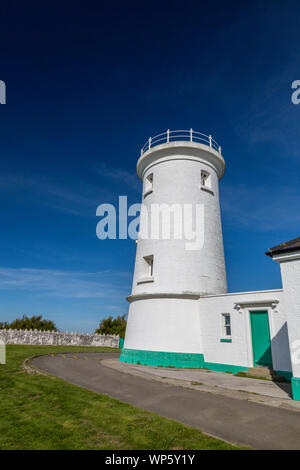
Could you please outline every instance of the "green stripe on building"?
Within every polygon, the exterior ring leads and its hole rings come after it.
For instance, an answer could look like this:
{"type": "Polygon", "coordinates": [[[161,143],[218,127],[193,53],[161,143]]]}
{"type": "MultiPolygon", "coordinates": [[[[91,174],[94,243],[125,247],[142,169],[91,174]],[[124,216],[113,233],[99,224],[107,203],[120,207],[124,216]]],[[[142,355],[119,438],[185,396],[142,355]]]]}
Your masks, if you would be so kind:
{"type": "Polygon", "coordinates": [[[296,400],[300,400],[300,378],[298,377],[292,377],[291,380],[292,389],[293,399],[296,400]]]}
{"type": "Polygon", "coordinates": [[[137,350],[131,349],[124,349],[123,347],[120,358],[120,361],[128,363],[132,363],[137,364],[155,366],[173,367],[182,368],[202,368],[204,363],[204,358],[203,354],[189,353],[162,352],[156,351],[137,350]]]}
{"type": "Polygon", "coordinates": [[[292,377],[292,372],[288,371],[286,371],[276,370],[276,375],[283,377],[288,381],[290,382],[292,377]]]}
{"type": "Polygon", "coordinates": [[[182,353],[168,352],[152,351],[128,349],[122,349],[120,361],[127,363],[154,366],[185,368],[204,368],[217,371],[236,373],[240,371],[248,371],[248,367],[226,364],[204,362],[204,354],[190,353],[182,353]]]}

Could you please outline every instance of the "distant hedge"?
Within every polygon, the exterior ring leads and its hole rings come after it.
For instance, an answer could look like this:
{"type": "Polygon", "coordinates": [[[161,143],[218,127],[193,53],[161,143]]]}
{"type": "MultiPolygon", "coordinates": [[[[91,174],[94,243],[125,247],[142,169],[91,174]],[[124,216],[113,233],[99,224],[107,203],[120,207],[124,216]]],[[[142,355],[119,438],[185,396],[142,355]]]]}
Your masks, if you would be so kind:
{"type": "Polygon", "coordinates": [[[42,319],[42,315],[29,317],[23,314],[22,318],[18,318],[14,320],[14,321],[10,323],[6,322],[0,322],[0,329],[5,329],[28,330],[32,330],[36,329],[38,330],[45,331],[52,330],[57,331],[56,325],[52,320],[42,319]]]}
{"type": "Polygon", "coordinates": [[[124,316],[118,316],[114,318],[110,316],[102,320],[99,325],[99,328],[95,330],[95,333],[100,334],[111,334],[118,335],[122,338],[126,337],[125,336],[126,326],[127,322],[125,318],[126,314],[122,315],[124,316]]]}

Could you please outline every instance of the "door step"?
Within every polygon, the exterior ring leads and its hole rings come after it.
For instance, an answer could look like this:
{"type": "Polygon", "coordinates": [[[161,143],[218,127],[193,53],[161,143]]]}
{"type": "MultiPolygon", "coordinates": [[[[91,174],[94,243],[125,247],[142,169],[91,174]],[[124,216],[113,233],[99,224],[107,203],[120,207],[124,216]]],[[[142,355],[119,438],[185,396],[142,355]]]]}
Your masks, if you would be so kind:
{"type": "Polygon", "coordinates": [[[285,378],[276,374],[276,373],[273,369],[266,367],[257,367],[253,368],[249,368],[249,372],[248,370],[249,375],[251,375],[259,378],[262,377],[269,380],[278,381],[285,381],[285,378]]]}

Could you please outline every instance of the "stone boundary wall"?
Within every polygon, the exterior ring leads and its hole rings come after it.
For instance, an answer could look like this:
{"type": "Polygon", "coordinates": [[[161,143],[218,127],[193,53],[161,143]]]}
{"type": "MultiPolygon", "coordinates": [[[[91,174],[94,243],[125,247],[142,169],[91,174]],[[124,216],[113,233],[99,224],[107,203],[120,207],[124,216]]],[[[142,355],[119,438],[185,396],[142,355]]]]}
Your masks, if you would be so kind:
{"type": "Polygon", "coordinates": [[[110,335],[90,334],[71,332],[73,333],[65,332],[30,330],[24,330],[0,329],[0,339],[6,344],[15,344],[22,345],[20,344],[33,345],[57,345],[66,346],[70,345],[79,346],[96,346],[118,348],[119,346],[119,335],[110,335]]]}

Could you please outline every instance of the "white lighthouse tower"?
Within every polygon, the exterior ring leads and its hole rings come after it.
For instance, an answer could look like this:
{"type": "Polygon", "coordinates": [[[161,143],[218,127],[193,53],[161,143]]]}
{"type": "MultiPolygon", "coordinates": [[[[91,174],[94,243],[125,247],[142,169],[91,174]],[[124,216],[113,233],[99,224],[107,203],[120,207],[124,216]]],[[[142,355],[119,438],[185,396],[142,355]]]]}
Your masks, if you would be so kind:
{"type": "Polygon", "coordinates": [[[149,139],[142,150],[137,165],[137,173],[143,184],[142,209],[136,255],[132,292],[128,299],[130,306],[125,341],[120,360],[124,362],[163,366],[192,367],[200,367],[203,362],[202,337],[199,308],[199,298],[205,295],[226,293],[227,289],[220,211],[218,183],[225,171],[225,163],[221,153],[221,149],[211,136],[207,136],[191,129],[187,131],[169,131],[149,139]],[[195,236],[195,240],[191,236],[191,227],[195,236]]]}

